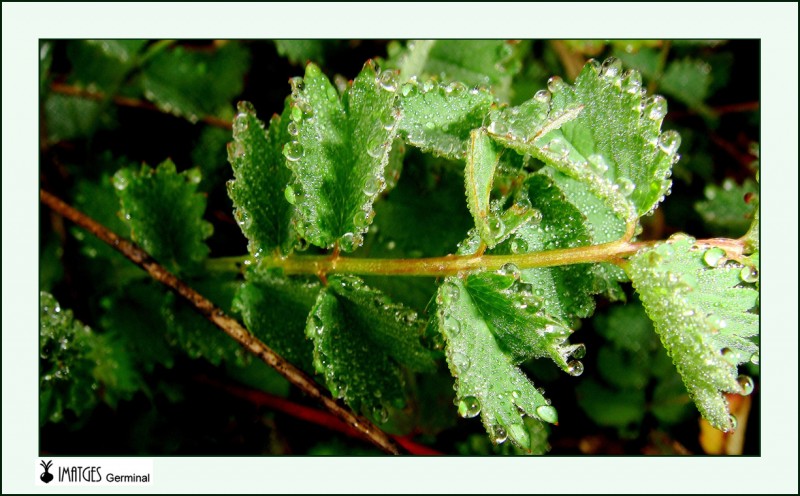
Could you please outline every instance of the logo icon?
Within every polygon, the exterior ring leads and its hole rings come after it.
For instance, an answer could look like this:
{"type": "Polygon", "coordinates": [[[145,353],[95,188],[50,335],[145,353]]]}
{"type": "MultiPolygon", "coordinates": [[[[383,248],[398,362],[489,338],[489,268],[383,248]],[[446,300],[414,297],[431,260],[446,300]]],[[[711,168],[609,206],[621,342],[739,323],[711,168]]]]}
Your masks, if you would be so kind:
{"type": "Polygon", "coordinates": [[[49,471],[53,463],[52,460],[47,462],[41,461],[40,464],[44,468],[44,472],[40,476],[40,480],[46,483],[48,483],[52,481],[54,477],[49,471]]]}

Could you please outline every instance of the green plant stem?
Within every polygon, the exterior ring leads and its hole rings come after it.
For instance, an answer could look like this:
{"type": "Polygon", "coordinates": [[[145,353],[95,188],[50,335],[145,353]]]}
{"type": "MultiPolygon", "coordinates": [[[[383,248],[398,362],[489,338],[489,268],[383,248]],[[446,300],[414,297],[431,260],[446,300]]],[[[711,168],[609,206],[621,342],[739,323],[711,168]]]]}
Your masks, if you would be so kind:
{"type": "Polygon", "coordinates": [[[134,263],[146,271],[150,276],[173,290],[187,301],[201,314],[239,343],[247,350],[273,368],[291,383],[319,402],[331,413],[359,432],[363,437],[385,452],[392,454],[400,454],[400,449],[386,434],[365,418],[356,414],[339,403],[309,376],[280,356],[245,328],[235,319],[227,315],[214,304],[156,262],[148,253],[132,242],[118,236],[107,228],[46,191],[40,189],[40,200],[54,211],[88,231],[117,250],[134,263]]]}
{"type": "MultiPolygon", "coordinates": [[[[462,256],[450,255],[441,257],[414,259],[376,259],[323,255],[296,255],[285,257],[269,257],[260,261],[261,267],[282,269],[286,275],[299,274],[315,274],[323,277],[329,274],[344,273],[367,275],[422,276],[436,277],[454,275],[464,271],[485,270],[496,270],[507,264],[514,264],[520,269],[526,269],[588,263],[611,263],[622,265],[627,257],[645,248],[651,247],[663,241],[629,242],[623,239],[617,241],[596,245],[522,254],[494,255],[468,255],[462,256]]],[[[697,240],[696,245],[707,247],[717,246],[723,248],[730,259],[739,259],[743,256],[744,241],[724,238],[714,238],[706,240],[697,240]]]]}

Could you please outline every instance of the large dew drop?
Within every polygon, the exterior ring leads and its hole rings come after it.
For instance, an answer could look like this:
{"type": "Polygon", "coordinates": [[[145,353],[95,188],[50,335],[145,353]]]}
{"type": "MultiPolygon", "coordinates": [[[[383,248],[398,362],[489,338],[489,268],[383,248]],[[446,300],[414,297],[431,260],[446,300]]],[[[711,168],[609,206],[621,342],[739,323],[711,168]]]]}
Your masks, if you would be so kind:
{"type": "Polygon", "coordinates": [[[754,383],[751,377],[744,375],[740,375],[737,379],[737,381],[742,390],[741,394],[745,396],[749,395],[753,392],[754,388],[754,383]]]}
{"type": "Polygon", "coordinates": [[[659,121],[663,119],[667,112],[667,103],[665,99],[659,95],[649,97],[644,103],[644,113],[646,117],[652,120],[659,121]]]}
{"type": "Polygon", "coordinates": [[[459,373],[465,373],[469,368],[471,364],[469,357],[462,353],[454,352],[451,358],[453,365],[457,368],[459,373]]]}
{"type": "Polygon", "coordinates": [[[548,80],[547,85],[550,92],[554,94],[558,93],[565,89],[567,85],[566,84],[561,77],[557,76],[553,76],[548,80]]]}
{"type": "Polygon", "coordinates": [[[575,377],[579,376],[583,373],[584,369],[583,363],[577,360],[572,360],[567,365],[567,371],[570,375],[575,377]]]}
{"type": "Polygon", "coordinates": [[[442,300],[444,304],[450,304],[454,303],[459,298],[460,294],[460,290],[458,286],[451,282],[447,282],[442,285],[441,290],[442,300]]]}
{"type": "Polygon", "coordinates": [[[740,276],[741,280],[747,283],[754,283],[758,282],[759,278],[759,273],[757,269],[750,266],[746,266],[741,269],[740,276]]]}
{"type": "Polygon", "coordinates": [[[542,420],[553,424],[557,424],[558,420],[558,416],[557,412],[555,408],[549,405],[543,405],[536,408],[536,415],[542,420]]]}
{"type": "Polygon", "coordinates": [[[284,146],[283,152],[286,159],[292,162],[295,162],[301,159],[303,155],[303,151],[302,147],[298,141],[293,141],[284,146]]]}
{"type": "Polygon", "coordinates": [[[726,252],[722,248],[718,247],[712,247],[705,251],[703,257],[703,261],[710,267],[716,267],[722,262],[725,257],[726,252]]]}
{"type": "Polygon", "coordinates": [[[466,418],[472,418],[476,416],[480,413],[481,409],[481,404],[477,397],[471,396],[467,396],[459,400],[458,405],[458,412],[461,417],[466,418]]]}
{"type": "Polygon", "coordinates": [[[666,154],[671,155],[675,153],[678,149],[681,143],[681,139],[679,134],[675,130],[670,130],[663,133],[659,136],[658,143],[660,149],[666,154]]]}
{"type": "Polygon", "coordinates": [[[492,435],[493,439],[496,444],[501,444],[507,440],[508,436],[507,431],[500,425],[496,425],[492,427],[492,435]]]}
{"type": "Polygon", "coordinates": [[[397,80],[395,72],[391,70],[384,70],[381,74],[379,78],[379,82],[381,87],[385,90],[393,92],[397,90],[397,80]]]}

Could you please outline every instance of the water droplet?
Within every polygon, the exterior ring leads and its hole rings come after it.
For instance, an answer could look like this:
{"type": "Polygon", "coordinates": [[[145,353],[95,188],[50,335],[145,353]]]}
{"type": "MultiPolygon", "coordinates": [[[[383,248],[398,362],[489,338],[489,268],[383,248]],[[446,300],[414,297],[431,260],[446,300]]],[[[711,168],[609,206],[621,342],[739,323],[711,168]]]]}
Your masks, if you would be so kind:
{"type": "Polygon", "coordinates": [[[498,121],[492,121],[487,128],[487,130],[489,133],[501,136],[505,135],[508,131],[508,127],[504,122],[498,121]]]}
{"type": "Polygon", "coordinates": [[[625,177],[621,177],[617,179],[617,185],[618,183],[620,193],[627,197],[631,196],[635,189],[636,185],[629,179],[625,177]]]}
{"type": "Polygon", "coordinates": [[[711,267],[715,267],[719,265],[724,260],[726,253],[722,248],[718,247],[712,247],[705,251],[703,256],[703,260],[707,265],[711,267]]]}
{"type": "Polygon", "coordinates": [[[241,159],[246,155],[246,151],[245,147],[242,143],[238,141],[228,143],[227,149],[229,160],[241,159]]]}
{"type": "Polygon", "coordinates": [[[296,123],[297,122],[291,121],[287,126],[287,132],[292,136],[297,136],[299,133],[299,129],[296,123]]]}
{"type": "Polygon", "coordinates": [[[534,100],[539,103],[545,104],[549,104],[551,100],[551,93],[546,90],[538,90],[534,95],[534,100]]]}
{"type": "Polygon", "coordinates": [[[501,444],[507,440],[508,436],[507,432],[503,427],[499,425],[492,426],[492,436],[495,443],[501,444]]]}
{"type": "Polygon", "coordinates": [[[584,365],[579,360],[574,360],[567,363],[567,372],[571,375],[575,377],[580,376],[584,370],[584,365]]]}
{"type": "Polygon", "coordinates": [[[730,422],[731,426],[729,431],[732,432],[736,431],[738,427],[738,420],[735,415],[730,415],[730,422]]]}
{"type": "Polygon", "coordinates": [[[466,418],[472,418],[476,416],[480,413],[481,408],[481,404],[477,397],[471,396],[467,396],[459,400],[458,405],[458,412],[461,417],[466,418]]]}
{"type": "Polygon", "coordinates": [[[672,242],[676,242],[686,240],[695,241],[692,237],[685,233],[681,232],[677,232],[673,234],[668,238],[668,241],[672,242]]]}
{"type": "Polygon", "coordinates": [[[754,383],[752,378],[746,375],[740,375],[737,379],[737,381],[742,390],[741,394],[744,396],[750,395],[754,389],[754,383]]]}
{"type": "Polygon", "coordinates": [[[610,79],[618,79],[622,71],[622,62],[618,59],[614,57],[609,57],[602,63],[600,75],[604,77],[610,79]]]}
{"type": "Polygon", "coordinates": [[[652,120],[662,120],[667,112],[667,103],[665,99],[659,95],[655,95],[647,98],[644,102],[644,113],[646,117],[652,120]]]}
{"type": "Polygon", "coordinates": [[[759,365],[760,363],[760,356],[758,352],[755,352],[750,358],[750,362],[755,365],[759,365]]]}
{"type": "Polygon", "coordinates": [[[397,121],[397,117],[390,113],[381,118],[381,122],[383,129],[387,131],[391,131],[394,127],[397,121]]]}
{"type": "Polygon", "coordinates": [[[365,183],[363,190],[364,194],[371,197],[379,193],[383,188],[383,182],[380,176],[377,175],[368,177],[365,183]]]}
{"type": "Polygon", "coordinates": [[[557,76],[553,76],[548,80],[547,85],[550,92],[554,94],[559,92],[563,90],[567,86],[561,77],[557,76]]]}
{"type": "Polygon", "coordinates": [[[495,218],[490,219],[488,223],[489,233],[492,237],[496,239],[502,237],[505,229],[505,226],[502,220],[498,217],[493,217],[495,218]]]}
{"type": "Polygon", "coordinates": [[[291,204],[294,205],[296,201],[296,194],[292,186],[293,185],[287,185],[284,191],[286,200],[291,204]]]}
{"type": "Polygon", "coordinates": [[[397,90],[397,80],[395,71],[386,69],[382,72],[379,78],[379,83],[381,87],[385,90],[393,92],[397,90]]]}
{"type": "Polygon", "coordinates": [[[536,408],[536,413],[539,418],[549,423],[556,424],[558,421],[558,417],[557,412],[555,408],[549,405],[543,405],[536,408]]]}
{"type": "Polygon", "coordinates": [[[520,238],[514,238],[510,243],[510,248],[513,254],[522,254],[528,252],[528,244],[524,239],[520,238]]]}
{"type": "Polygon", "coordinates": [[[299,142],[293,141],[284,146],[283,152],[286,159],[290,161],[295,162],[301,159],[303,155],[303,149],[299,142]]]}
{"type": "Polygon", "coordinates": [[[500,275],[508,275],[512,276],[516,279],[519,279],[520,275],[520,270],[515,264],[511,263],[506,263],[496,272],[500,275]]]}
{"type": "Polygon", "coordinates": [[[401,94],[404,96],[408,96],[415,87],[416,86],[412,83],[405,83],[401,88],[401,94]]]}
{"type": "Polygon", "coordinates": [[[461,322],[457,319],[451,315],[447,315],[444,320],[444,332],[453,337],[458,335],[461,331],[461,322]]]}
{"type": "Polygon", "coordinates": [[[367,213],[363,212],[358,212],[354,214],[353,221],[354,226],[361,228],[366,227],[369,223],[369,217],[367,213]]]}
{"type": "Polygon", "coordinates": [[[566,144],[562,139],[558,138],[554,138],[546,145],[553,154],[565,156],[569,154],[569,150],[566,144]]]}
{"type": "Polygon", "coordinates": [[[292,120],[292,121],[297,122],[301,120],[303,116],[303,112],[302,111],[298,105],[293,105],[291,109],[290,116],[292,120]]]}
{"type": "Polygon", "coordinates": [[[625,73],[621,82],[621,87],[626,93],[635,95],[641,92],[642,85],[642,81],[641,76],[639,72],[634,70],[630,70],[625,73]]]}
{"type": "Polygon", "coordinates": [[[579,360],[585,357],[586,353],[586,346],[582,343],[581,343],[577,345],[577,346],[571,353],[572,357],[579,360]]]}
{"type": "Polygon", "coordinates": [[[452,362],[461,374],[462,373],[466,372],[469,368],[471,364],[469,357],[462,353],[457,352],[452,354],[452,362]]]}
{"type": "Polygon", "coordinates": [[[598,176],[602,176],[609,170],[609,166],[605,159],[602,155],[595,154],[588,157],[588,161],[590,169],[598,176]]]}
{"type": "Polygon", "coordinates": [[[357,246],[356,242],[356,238],[354,234],[349,232],[341,236],[339,243],[340,248],[345,251],[353,251],[357,246]]]}
{"type": "Polygon", "coordinates": [[[758,282],[759,278],[759,274],[758,270],[754,267],[746,266],[741,269],[740,276],[741,280],[747,283],[754,283],[758,282]]]}
{"type": "Polygon", "coordinates": [[[312,314],[311,319],[312,326],[313,326],[316,333],[320,335],[324,333],[324,325],[322,320],[318,315],[314,314],[312,314]]]}
{"type": "Polygon", "coordinates": [[[246,114],[240,114],[235,117],[233,124],[233,130],[234,134],[239,134],[243,133],[248,130],[249,125],[248,120],[246,114]]]}
{"type": "Polygon", "coordinates": [[[671,155],[675,153],[678,149],[681,143],[681,137],[677,132],[673,130],[669,130],[661,134],[658,139],[658,145],[661,150],[666,154],[671,155]]]}

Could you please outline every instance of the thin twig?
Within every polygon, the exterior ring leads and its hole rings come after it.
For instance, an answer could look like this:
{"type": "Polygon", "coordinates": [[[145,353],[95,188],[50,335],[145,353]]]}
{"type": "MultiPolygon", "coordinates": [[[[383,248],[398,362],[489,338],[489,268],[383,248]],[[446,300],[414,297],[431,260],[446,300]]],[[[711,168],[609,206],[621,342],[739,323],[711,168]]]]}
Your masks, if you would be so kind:
{"type": "MultiPolygon", "coordinates": [[[[288,415],[294,418],[321,426],[327,429],[341,433],[351,437],[361,437],[360,433],[327,412],[296,403],[278,396],[236,384],[227,383],[204,376],[197,376],[196,381],[221,389],[235,397],[242,399],[258,406],[262,406],[288,415]]],[[[441,455],[442,453],[429,447],[419,444],[405,437],[391,435],[392,438],[412,455],[441,455]]]]}
{"type": "Polygon", "coordinates": [[[145,270],[156,280],[172,289],[194,306],[196,310],[253,354],[272,367],[290,382],[312,398],[322,403],[325,408],[348,425],[360,432],[364,437],[385,452],[392,454],[400,454],[400,449],[387,435],[365,418],[356,414],[338,403],[312,379],[302,371],[278,355],[265,344],[247,330],[236,320],[228,316],[211,302],[156,262],[152,257],[134,243],[119,237],[105,227],[46,191],[40,190],[40,200],[53,210],[81,227],[116,249],[131,261],[145,270]]]}
{"type": "MultiPolygon", "coordinates": [[[[90,91],[74,86],[61,83],[53,83],[50,87],[52,92],[60,94],[102,101],[108,98],[105,94],[98,92],[90,91]]],[[[152,103],[138,99],[117,95],[110,98],[116,105],[133,108],[143,109],[162,113],[166,113],[152,103]]],[[[232,123],[227,120],[212,116],[203,116],[199,119],[205,123],[213,126],[225,129],[231,129],[232,123]]]]}
{"type": "MultiPolygon", "coordinates": [[[[713,107],[709,107],[709,109],[714,115],[719,116],[733,113],[752,112],[757,112],[760,108],[760,102],[756,101],[752,101],[750,102],[734,103],[713,107]]],[[[698,115],[698,111],[691,109],[687,109],[683,110],[672,110],[667,114],[666,119],[671,120],[676,120],[691,116],[698,115]]]]}
{"type": "Polygon", "coordinates": [[[586,61],[582,55],[574,51],[569,49],[563,41],[559,40],[553,40],[549,43],[555,51],[564,68],[566,76],[571,80],[575,80],[580,73],[586,61]]]}

